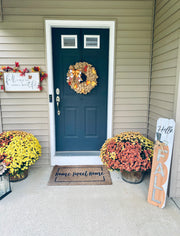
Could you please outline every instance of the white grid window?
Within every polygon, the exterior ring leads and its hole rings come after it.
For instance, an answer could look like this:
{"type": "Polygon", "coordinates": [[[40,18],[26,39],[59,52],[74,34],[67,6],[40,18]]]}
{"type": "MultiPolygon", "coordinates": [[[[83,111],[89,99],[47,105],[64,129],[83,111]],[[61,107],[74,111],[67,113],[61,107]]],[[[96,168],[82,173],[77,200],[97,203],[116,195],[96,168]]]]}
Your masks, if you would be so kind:
{"type": "Polygon", "coordinates": [[[99,49],[100,47],[100,35],[84,35],[84,48],[95,49],[99,49]]]}
{"type": "Polygon", "coordinates": [[[77,47],[77,35],[61,35],[61,48],[68,49],[78,48],[77,47]]]}

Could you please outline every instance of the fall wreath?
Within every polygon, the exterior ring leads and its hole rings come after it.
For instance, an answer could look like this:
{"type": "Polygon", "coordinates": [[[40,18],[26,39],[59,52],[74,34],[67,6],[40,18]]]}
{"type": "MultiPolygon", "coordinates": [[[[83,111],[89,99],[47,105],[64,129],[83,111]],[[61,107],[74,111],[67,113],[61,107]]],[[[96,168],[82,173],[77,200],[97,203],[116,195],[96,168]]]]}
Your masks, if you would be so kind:
{"type": "Polygon", "coordinates": [[[97,84],[97,79],[98,77],[95,69],[92,65],[87,63],[88,62],[78,62],[74,65],[70,65],[67,74],[67,82],[72,89],[77,93],[82,94],[86,94],[90,92],[97,84]]]}

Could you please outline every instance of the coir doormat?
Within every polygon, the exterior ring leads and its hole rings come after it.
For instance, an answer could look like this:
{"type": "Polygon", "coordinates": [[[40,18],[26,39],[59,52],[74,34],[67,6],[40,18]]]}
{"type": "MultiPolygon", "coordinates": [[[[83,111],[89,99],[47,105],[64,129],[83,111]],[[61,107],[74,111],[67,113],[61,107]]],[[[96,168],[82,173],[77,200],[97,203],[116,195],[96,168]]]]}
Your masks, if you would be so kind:
{"type": "Polygon", "coordinates": [[[48,184],[48,185],[52,186],[67,185],[111,185],[112,183],[111,179],[110,174],[106,167],[102,165],[97,165],[95,166],[55,166],[52,171],[48,184]]]}

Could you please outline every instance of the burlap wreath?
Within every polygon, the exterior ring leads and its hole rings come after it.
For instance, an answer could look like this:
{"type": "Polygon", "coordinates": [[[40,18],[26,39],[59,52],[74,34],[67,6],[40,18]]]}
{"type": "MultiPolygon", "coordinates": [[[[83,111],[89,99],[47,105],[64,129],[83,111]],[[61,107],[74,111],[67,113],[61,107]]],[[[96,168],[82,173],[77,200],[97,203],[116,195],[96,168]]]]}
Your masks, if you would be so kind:
{"type": "Polygon", "coordinates": [[[67,82],[72,89],[77,93],[82,94],[86,94],[90,92],[97,84],[97,79],[98,77],[95,69],[92,65],[87,63],[88,62],[78,62],[74,65],[70,65],[69,68],[67,75],[67,82]]]}

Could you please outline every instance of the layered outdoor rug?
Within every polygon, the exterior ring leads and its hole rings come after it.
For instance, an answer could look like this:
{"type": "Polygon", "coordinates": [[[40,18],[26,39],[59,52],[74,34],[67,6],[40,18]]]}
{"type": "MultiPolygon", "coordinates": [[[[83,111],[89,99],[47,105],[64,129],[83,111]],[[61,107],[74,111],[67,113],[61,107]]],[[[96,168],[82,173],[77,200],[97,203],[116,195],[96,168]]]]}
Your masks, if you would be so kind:
{"type": "Polygon", "coordinates": [[[69,185],[111,185],[112,183],[111,179],[110,174],[106,167],[102,165],[94,165],[92,166],[54,166],[53,170],[52,170],[48,185],[52,186],[69,185]]]}

